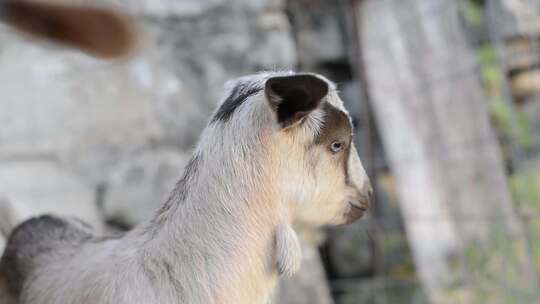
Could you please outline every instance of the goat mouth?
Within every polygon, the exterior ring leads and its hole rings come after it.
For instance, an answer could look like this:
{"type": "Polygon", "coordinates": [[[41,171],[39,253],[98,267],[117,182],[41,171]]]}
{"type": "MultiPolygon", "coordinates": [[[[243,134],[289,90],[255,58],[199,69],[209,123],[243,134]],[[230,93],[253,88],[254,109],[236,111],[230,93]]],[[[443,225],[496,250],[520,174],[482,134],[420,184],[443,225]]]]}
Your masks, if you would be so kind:
{"type": "Polygon", "coordinates": [[[366,212],[368,210],[367,207],[363,206],[359,206],[350,202],[349,201],[349,205],[353,208],[363,212],[366,212]]]}
{"type": "Polygon", "coordinates": [[[345,217],[345,223],[343,224],[349,224],[363,217],[367,209],[365,206],[360,206],[355,204],[351,202],[349,202],[350,208],[345,217]]]}

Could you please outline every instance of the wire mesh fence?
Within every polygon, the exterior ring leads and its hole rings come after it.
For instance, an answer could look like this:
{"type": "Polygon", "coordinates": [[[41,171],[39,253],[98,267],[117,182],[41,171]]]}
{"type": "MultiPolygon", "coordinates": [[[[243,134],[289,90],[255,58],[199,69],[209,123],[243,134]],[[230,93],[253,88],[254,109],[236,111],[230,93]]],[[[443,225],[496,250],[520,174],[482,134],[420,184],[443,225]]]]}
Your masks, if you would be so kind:
{"type": "Polygon", "coordinates": [[[395,248],[382,245],[389,239],[401,236],[409,245],[397,254],[412,257],[409,272],[400,272],[384,263],[370,277],[332,280],[331,285],[338,303],[538,303],[540,299],[538,280],[540,207],[538,161],[539,134],[537,109],[540,103],[540,83],[537,77],[540,65],[540,2],[492,0],[480,1],[405,1],[380,0],[376,1],[347,1],[350,6],[348,12],[355,12],[354,32],[359,35],[357,53],[364,61],[355,64],[357,81],[361,82],[372,117],[368,133],[358,144],[361,152],[363,147],[382,145],[386,156],[384,161],[373,161],[373,154],[365,158],[373,162],[367,164],[379,193],[372,219],[366,224],[364,232],[377,240],[372,243],[377,254],[395,259],[395,248]],[[440,253],[434,252],[438,246],[446,247],[440,253]],[[409,195],[420,203],[407,202],[409,195]],[[437,277],[439,270],[445,278],[437,277]]]}

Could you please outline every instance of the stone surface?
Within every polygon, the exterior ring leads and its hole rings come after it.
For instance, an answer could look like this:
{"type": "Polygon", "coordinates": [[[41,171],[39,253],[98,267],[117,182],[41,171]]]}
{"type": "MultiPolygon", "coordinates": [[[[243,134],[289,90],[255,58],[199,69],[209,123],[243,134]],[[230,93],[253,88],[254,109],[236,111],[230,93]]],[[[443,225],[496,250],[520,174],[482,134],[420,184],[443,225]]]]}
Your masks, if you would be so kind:
{"type": "Polygon", "coordinates": [[[73,52],[39,44],[21,37],[4,27],[0,27],[0,89],[2,93],[0,119],[5,122],[0,131],[1,158],[48,156],[58,158],[62,164],[94,183],[101,183],[109,174],[109,168],[122,159],[149,146],[171,144],[184,149],[192,148],[221,97],[223,84],[231,78],[264,69],[289,69],[295,66],[296,54],[287,19],[280,9],[280,1],[238,1],[231,5],[222,0],[192,1],[180,1],[136,2],[124,7],[137,13],[142,35],[139,52],[134,57],[122,62],[104,63],[73,52]],[[193,7],[193,12],[186,16],[187,7],[193,7]]]}
{"type": "Polygon", "coordinates": [[[95,193],[93,188],[83,182],[77,177],[62,168],[52,161],[28,161],[0,162],[0,193],[8,199],[14,208],[18,223],[31,217],[43,214],[53,214],[63,216],[73,216],[84,220],[98,229],[102,228],[102,221],[95,203],[95,193]]]}
{"type": "Polygon", "coordinates": [[[511,85],[512,93],[516,96],[521,98],[526,97],[533,95],[540,95],[540,69],[535,69],[537,70],[532,70],[523,72],[516,75],[512,77],[511,81],[511,85]]]}
{"type": "Polygon", "coordinates": [[[125,159],[112,169],[112,173],[107,181],[103,203],[103,209],[106,220],[127,227],[131,227],[152,215],[164,202],[183,172],[185,166],[189,160],[190,155],[164,149],[156,151],[147,151],[139,155],[125,159]]]}
{"type": "Polygon", "coordinates": [[[506,50],[507,55],[505,58],[508,71],[526,71],[530,69],[534,69],[540,65],[540,55],[538,51],[540,40],[538,37],[533,38],[522,37],[518,38],[514,38],[506,43],[506,50]]]}
{"type": "Polygon", "coordinates": [[[112,164],[116,162],[129,152],[151,142],[160,136],[160,127],[155,118],[150,89],[145,87],[137,67],[145,60],[138,58],[125,64],[100,62],[68,51],[50,50],[31,44],[12,35],[0,32],[0,41],[7,42],[1,44],[0,61],[2,68],[0,75],[0,89],[2,93],[0,119],[4,122],[0,132],[1,151],[0,159],[52,157],[59,159],[63,166],[75,169],[79,174],[94,181],[102,178],[102,174],[112,164]]]}
{"type": "MultiPolygon", "coordinates": [[[[190,18],[199,17],[210,11],[226,6],[228,6],[247,11],[251,13],[257,13],[263,10],[267,10],[274,9],[278,10],[282,8],[284,0],[195,0],[183,0],[179,1],[163,0],[155,0],[151,1],[139,0],[109,0],[108,2],[113,4],[122,9],[128,9],[137,15],[150,16],[157,18],[166,18],[173,17],[190,18]]],[[[87,2],[91,2],[91,0],[81,0],[87,2]]]]}
{"type": "Polygon", "coordinates": [[[185,0],[179,1],[157,0],[152,1],[138,0],[112,0],[111,2],[122,8],[126,8],[140,15],[148,15],[161,18],[174,17],[191,17],[200,15],[207,11],[222,5],[227,1],[223,0],[185,0]]]}
{"type": "Polygon", "coordinates": [[[501,38],[505,39],[522,36],[537,36],[540,32],[540,21],[537,16],[540,12],[540,1],[538,0],[517,1],[511,0],[495,0],[493,1],[487,1],[488,5],[487,12],[492,19],[494,24],[493,29],[495,34],[501,38]]]}
{"type": "Polygon", "coordinates": [[[331,1],[289,1],[289,11],[292,21],[296,40],[299,59],[303,67],[312,70],[323,64],[340,61],[348,56],[343,42],[344,37],[340,22],[339,8],[331,1]]]}

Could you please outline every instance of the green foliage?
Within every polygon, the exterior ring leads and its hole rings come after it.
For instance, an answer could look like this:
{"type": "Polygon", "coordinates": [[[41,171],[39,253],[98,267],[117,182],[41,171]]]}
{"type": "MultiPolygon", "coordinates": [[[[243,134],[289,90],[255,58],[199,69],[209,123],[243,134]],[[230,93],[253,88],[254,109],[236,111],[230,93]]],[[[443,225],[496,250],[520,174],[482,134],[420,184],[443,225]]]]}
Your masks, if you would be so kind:
{"type": "MultiPolygon", "coordinates": [[[[463,258],[458,262],[462,264],[459,268],[464,272],[460,284],[449,286],[445,295],[445,300],[451,299],[455,302],[474,303],[507,304],[524,302],[529,304],[529,299],[536,297],[523,270],[527,269],[526,250],[525,242],[517,239],[502,226],[499,231],[494,231],[488,241],[472,242],[465,246],[463,258]]],[[[453,301],[443,301],[448,304],[453,301]]]]}
{"type": "Polygon", "coordinates": [[[415,277],[416,273],[413,258],[407,246],[407,240],[401,231],[386,231],[385,235],[381,243],[382,248],[385,253],[384,258],[384,270],[391,278],[402,279],[411,279],[415,277]]]}
{"type": "Polygon", "coordinates": [[[474,26],[481,26],[484,20],[483,7],[480,3],[471,1],[466,1],[465,4],[464,11],[464,15],[466,22],[474,26]]]}
{"type": "Polygon", "coordinates": [[[500,72],[499,68],[494,65],[484,65],[486,66],[482,66],[481,72],[482,78],[487,87],[487,88],[492,89],[499,88],[502,82],[502,76],[500,72]]]}
{"type": "Polygon", "coordinates": [[[488,44],[485,45],[481,47],[480,47],[478,51],[481,65],[483,66],[488,65],[495,65],[497,61],[496,53],[495,50],[492,45],[488,44]]]}
{"type": "Polygon", "coordinates": [[[534,262],[535,270],[538,275],[540,275],[540,219],[536,218],[532,218],[528,221],[526,221],[526,227],[531,234],[532,238],[532,247],[534,262]]]}
{"type": "Polygon", "coordinates": [[[518,172],[509,177],[509,181],[512,194],[515,201],[523,205],[525,204],[529,206],[537,206],[540,202],[540,190],[538,187],[539,183],[537,177],[534,173],[526,172],[518,172]]]}
{"type": "Polygon", "coordinates": [[[528,149],[533,148],[535,143],[530,122],[526,116],[516,108],[514,110],[515,117],[513,117],[510,106],[505,100],[497,96],[493,96],[490,101],[489,106],[489,111],[499,131],[507,138],[515,138],[523,149],[528,149]],[[516,118],[516,130],[514,131],[512,123],[512,118],[516,118]]]}
{"type": "Polygon", "coordinates": [[[344,304],[368,304],[405,303],[410,303],[421,304],[428,303],[425,295],[422,290],[420,283],[414,280],[399,280],[383,279],[382,278],[363,282],[352,288],[339,297],[339,303],[344,304]]]}
{"type": "Polygon", "coordinates": [[[501,89],[503,77],[499,66],[497,61],[497,57],[496,52],[494,48],[491,44],[486,44],[478,49],[478,55],[480,63],[481,69],[481,75],[489,95],[501,95],[501,89]]]}
{"type": "Polygon", "coordinates": [[[530,122],[525,115],[516,108],[512,109],[509,103],[504,99],[502,86],[503,84],[503,76],[497,61],[497,57],[496,52],[492,45],[487,44],[478,49],[478,56],[480,64],[481,74],[486,90],[488,97],[490,114],[494,121],[499,134],[508,139],[514,138],[523,149],[529,149],[534,147],[534,138],[530,122]],[[516,119],[516,129],[514,132],[513,119],[516,119]]]}
{"type": "Polygon", "coordinates": [[[532,239],[531,243],[535,269],[536,273],[540,275],[540,220],[537,216],[540,212],[540,191],[539,187],[540,182],[539,177],[539,172],[519,172],[512,175],[509,179],[511,189],[514,200],[519,203],[519,209],[521,214],[529,217],[524,220],[525,228],[532,239]]]}

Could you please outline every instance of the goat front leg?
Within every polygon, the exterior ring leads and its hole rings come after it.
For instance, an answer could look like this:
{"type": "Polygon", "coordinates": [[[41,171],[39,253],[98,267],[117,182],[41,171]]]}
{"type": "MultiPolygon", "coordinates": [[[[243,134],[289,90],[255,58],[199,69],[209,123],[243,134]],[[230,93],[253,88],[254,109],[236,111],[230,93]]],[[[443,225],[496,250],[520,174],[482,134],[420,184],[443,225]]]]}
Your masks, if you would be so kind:
{"type": "Polygon", "coordinates": [[[293,229],[290,224],[280,224],[276,230],[276,256],[277,270],[280,275],[291,276],[297,272],[300,268],[302,259],[301,246],[300,242],[296,233],[293,229]]]}

